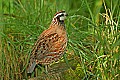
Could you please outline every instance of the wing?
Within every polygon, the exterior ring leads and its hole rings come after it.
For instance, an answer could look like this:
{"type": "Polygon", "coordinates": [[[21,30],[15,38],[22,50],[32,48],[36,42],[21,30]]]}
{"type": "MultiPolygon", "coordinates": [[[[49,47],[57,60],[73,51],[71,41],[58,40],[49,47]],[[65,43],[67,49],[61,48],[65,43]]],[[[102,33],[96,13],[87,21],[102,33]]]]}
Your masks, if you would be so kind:
{"type": "Polygon", "coordinates": [[[45,55],[50,53],[50,50],[53,46],[55,42],[57,42],[59,37],[57,33],[52,33],[54,34],[50,34],[46,36],[45,36],[40,39],[39,40],[37,44],[36,49],[34,51],[35,58],[38,60],[42,60],[48,55],[45,55]]]}
{"type": "Polygon", "coordinates": [[[48,64],[59,59],[62,55],[63,54],[65,49],[67,45],[67,39],[65,31],[60,30],[53,28],[54,29],[49,28],[49,29],[45,31],[41,34],[39,38],[35,44],[33,49],[32,51],[31,58],[35,58],[35,61],[36,59],[38,63],[43,64],[48,64]]]}
{"type": "Polygon", "coordinates": [[[43,32],[39,37],[35,44],[34,45],[30,58],[29,64],[27,68],[27,73],[32,73],[36,65],[37,64],[38,64],[37,60],[41,60],[46,56],[44,54],[48,52],[48,47],[46,46],[49,42],[48,43],[49,40],[47,38],[48,34],[45,33],[51,33],[49,28],[48,30],[47,30],[43,31],[43,32]]]}

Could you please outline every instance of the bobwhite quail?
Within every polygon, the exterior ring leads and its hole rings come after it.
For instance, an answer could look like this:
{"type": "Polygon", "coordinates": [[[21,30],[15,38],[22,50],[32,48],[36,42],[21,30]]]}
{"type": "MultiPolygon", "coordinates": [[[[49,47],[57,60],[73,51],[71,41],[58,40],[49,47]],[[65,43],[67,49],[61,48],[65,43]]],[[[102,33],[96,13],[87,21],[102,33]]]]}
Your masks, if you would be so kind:
{"type": "Polygon", "coordinates": [[[33,48],[30,58],[29,64],[27,69],[27,73],[32,73],[34,69],[37,64],[48,65],[54,61],[56,61],[60,58],[61,58],[64,53],[65,50],[67,45],[67,35],[66,33],[64,20],[66,19],[67,13],[64,11],[61,11],[57,12],[54,16],[50,25],[49,28],[41,33],[33,48]]]}

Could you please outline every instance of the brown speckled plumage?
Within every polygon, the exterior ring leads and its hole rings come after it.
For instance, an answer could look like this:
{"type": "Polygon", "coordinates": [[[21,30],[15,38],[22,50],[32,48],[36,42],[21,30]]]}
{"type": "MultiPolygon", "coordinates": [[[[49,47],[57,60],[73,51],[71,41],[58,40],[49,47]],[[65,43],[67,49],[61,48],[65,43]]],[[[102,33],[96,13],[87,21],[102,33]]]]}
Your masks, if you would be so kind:
{"type": "Polygon", "coordinates": [[[30,60],[27,71],[28,73],[32,73],[36,65],[37,64],[48,65],[54,61],[56,61],[60,58],[61,58],[64,53],[65,50],[67,45],[67,36],[65,28],[64,21],[64,17],[65,17],[68,15],[64,12],[66,11],[60,11],[56,13],[53,19],[49,28],[41,33],[33,48],[30,58],[30,60]],[[62,16],[63,18],[59,18],[62,16]]]}

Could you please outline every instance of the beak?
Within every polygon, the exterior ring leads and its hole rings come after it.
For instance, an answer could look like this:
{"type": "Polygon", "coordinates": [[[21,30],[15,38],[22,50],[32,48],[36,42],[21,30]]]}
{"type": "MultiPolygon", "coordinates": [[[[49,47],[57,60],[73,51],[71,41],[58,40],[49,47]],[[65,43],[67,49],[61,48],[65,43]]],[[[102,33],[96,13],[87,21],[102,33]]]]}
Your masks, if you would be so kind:
{"type": "Polygon", "coordinates": [[[67,12],[65,16],[68,16],[67,12]]]}

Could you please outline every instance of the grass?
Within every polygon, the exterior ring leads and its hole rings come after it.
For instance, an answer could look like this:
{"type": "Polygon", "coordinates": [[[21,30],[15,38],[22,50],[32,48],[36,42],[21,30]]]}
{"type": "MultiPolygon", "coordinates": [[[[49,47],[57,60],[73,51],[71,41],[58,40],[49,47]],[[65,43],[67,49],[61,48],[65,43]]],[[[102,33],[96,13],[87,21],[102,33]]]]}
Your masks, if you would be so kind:
{"type": "Polygon", "coordinates": [[[0,66],[0,76],[1,80],[12,80],[35,79],[47,79],[52,80],[50,79],[57,80],[93,80],[119,80],[120,78],[120,46],[120,11],[119,9],[120,5],[120,1],[119,0],[113,1],[115,0],[110,0],[110,3],[106,0],[80,0],[82,1],[74,0],[75,1],[69,0],[48,0],[50,1],[44,0],[15,0],[3,1],[1,0],[1,12],[0,17],[1,15],[0,30],[0,66]],[[69,16],[65,22],[66,24],[66,28],[68,36],[68,44],[66,53],[61,60],[57,63],[53,63],[53,65],[51,65],[51,70],[50,68],[51,74],[49,75],[43,74],[42,71],[43,67],[39,66],[37,66],[35,72],[32,73],[31,78],[30,77],[26,72],[26,68],[28,64],[30,53],[34,44],[37,39],[37,38],[42,31],[48,28],[51,22],[53,15],[60,10],[66,10],[67,13],[68,11],[69,16]]]}

